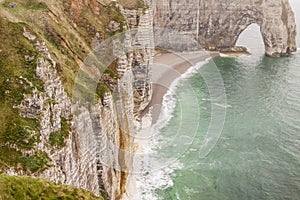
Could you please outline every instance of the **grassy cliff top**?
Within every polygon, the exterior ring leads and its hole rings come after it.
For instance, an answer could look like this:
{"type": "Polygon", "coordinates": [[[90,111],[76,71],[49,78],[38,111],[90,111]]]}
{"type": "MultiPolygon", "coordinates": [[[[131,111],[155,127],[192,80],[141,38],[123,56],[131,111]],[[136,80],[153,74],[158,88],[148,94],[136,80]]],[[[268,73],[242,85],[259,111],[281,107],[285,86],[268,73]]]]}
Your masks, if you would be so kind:
{"type": "Polygon", "coordinates": [[[48,199],[77,200],[103,200],[103,198],[98,197],[87,191],[83,189],[76,188],[71,186],[64,185],[60,185],[43,179],[27,177],[25,176],[11,176],[0,174],[0,200],[31,199],[44,199],[44,200],[48,199]]]}

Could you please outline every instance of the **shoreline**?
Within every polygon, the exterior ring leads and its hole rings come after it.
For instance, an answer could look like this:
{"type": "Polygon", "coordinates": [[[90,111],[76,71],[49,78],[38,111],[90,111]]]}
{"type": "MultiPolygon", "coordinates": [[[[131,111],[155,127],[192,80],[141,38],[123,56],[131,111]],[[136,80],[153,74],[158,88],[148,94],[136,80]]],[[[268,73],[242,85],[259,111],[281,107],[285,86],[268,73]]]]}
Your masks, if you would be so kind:
{"type": "Polygon", "coordinates": [[[152,125],[156,122],[160,114],[164,97],[172,83],[178,78],[184,74],[192,67],[196,65],[197,63],[202,62],[209,58],[214,58],[220,56],[219,52],[196,51],[192,52],[178,52],[166,53],[158,55],[154,57],[154,61],[152,69],[152,76],[151,80],[152,84],[152,97],[149,103],[144,110],[140,113],[140,119],[150,114],[152,118],[152,125]]]}
{"type": "MultiPolygon", "coordinates": [[[[151,79],[152,85],[152,96],[150,102],[142,112],[140,116],[141,130],[145,129],[147,133],[147,129],[157,122],[160,115],[164,97],[172,86],[175,81],[183,75],[188,72],[189,69],[193,67],[197,64],[201,62],[205,62],[209,58],[211,59],[220,56],[220,52],[195,51],[193,52],[179,52],[163,53],[155,56],[154,61],[152,67],[152,75],[151,79]]],[[[140,174],[132,174],[131,178],[127,184],[125,198],[125,200],[137,200],[141,197],[135,195],[140,192],[138,192],[138,187],[137,182],[141,183],[142,180],[140,174]]],[[[135,153],[143,154],[147,152],[150,146],[150,135],[144,133],[140,133],[139,137],[135,139],[136,151],[135,153]]],[[[132,165],[139,165],[140,160],[132,165]]]]}

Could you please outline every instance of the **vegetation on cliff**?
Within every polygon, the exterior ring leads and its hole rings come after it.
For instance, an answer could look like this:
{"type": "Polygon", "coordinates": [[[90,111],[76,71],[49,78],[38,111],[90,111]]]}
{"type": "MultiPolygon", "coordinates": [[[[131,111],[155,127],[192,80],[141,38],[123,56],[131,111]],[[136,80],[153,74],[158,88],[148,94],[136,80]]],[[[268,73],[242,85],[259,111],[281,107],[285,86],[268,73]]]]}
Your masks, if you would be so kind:
{"type": "Polygon", "coordinates": [[[66,119],[62,117],[61,120],[61,130],[57,131],[51,133],[49,137],[49,141],[50,145],[51,145],[56,148],[61,148],[65,146],[66,139],[69,133],[70,129],[70,127],[67,122],[67,119],[66,119]]]}
{"type": "MultiPolygon", "coordinates": [[[[47,127],[53,127],[53,117],[51,113],[47,122],[41,118],[44,114],[42,109],[37,108],[34,116],[26,117],[21,113],[20,104],[26,104],[25,97],[39,93],[44,101],[42,105],[49,104],[51,110],[58,102],[50,97],[46,101],[46,84],[38,77],[36,70],[41,58],[55,69],[63,84],[63,88],[71,98],[75,79],[79,70],[84,64],[86,58],[98,44],[110,37],[127,29],[127,23],[121,12],[119,4],[112,2],[105,4],[95,0],[68,0],[58,1],[36,0],[2,0],[0,4],[0,105],[0,172],[10,172],[14,174],[39,176],[47,169],[57,165],[54,155],[65,146],[71,129],[70,122],[71,117],[60,114],[60,130],[55,131],[51,130],[47,134],[41,135],[40,131],[46,130],[40,124],[52,124],[47,127]],[[31,41],[24,36],[25,31],[35,36],[35,40],[31,41]],[[51,58],[42,54],[50,52],[51,58]],[[45,53],[39,47],[46,48],[45,53]],[[117,27],[110,28],[111,23],[117,27]]],[[[30,199],[46,195],[45,199],[90,199],[97,199],[78,189],[61,186],[39,179],[33,179],[26,177],[11,177],[4,175],[0,175],[0,199],[30,199]]],[[[91,91],[97,100],[103,98],[106,94],[111,92],[119,77],[116,70],[117,63],[114,62],[104,67],[103,76],[97,85],[96,91],[91,91]]],[[[142,0],[123,0],[118,2],[129,9],[139,8],[144,10],[146,7],[142,0]]],[[[82,91],[89,89],[82,83],[82,91]]]]}
{"type": "Polygon", "coordinates": [[[23,28],[27,26],[22,23],[12,23],[0,18],[0,58],[0,105],[1,103],[0,111],[1,115],[0,126],[0,170],[4,170],[13,167],[16,169],[31,173],[46,169],[49,164],[49,158],[45,153],[35,150],[35,144],[39,142],[39,123],[37,119],[21,118],[19,109],[15,107],[20,104],[26,94],[31,94],[33,89],[35,88],[40,91],[43,91],[43,82],[35,76],[35,70],[36,66],[35,59],[38,55],[38,53],[34,47],[23,35],[23,28]]]}
{"type": "MultiPolygon", "coordinates": [[[[112,35],[125,30],[126,26],[126,22],[124,17],[115,3],[110,3],[106,5],[99,3],[93,5],[82,2],[85,5],[79,6],[71,0],[59,1],[55,3],[44,0],[5,0],[0,3],[0,80],[0,101],[1,105],[0,110],[0,171],[13,167],[14,170],[21,170],[27,174],[44,171],[51,164],[47,154],[35,150],[35,146],[39,141],[40,136],[39,133],[40,129],[39,120],[34,118],[24,118],[20,116],[20,111],[17,107],[24,98],[24,95],[32,94],[33,89],[43,92],[43,81],[36,76],[36,72],[37,59],[40,56],[33,43],[23,36],[24,28],[35,34],[40,41],[44,41],[49,49],[54,60],[57,62],[56,69],[62,81],[66,91],[71,96],[74,83],[74,79],[79,68],[83,64],[84,60],[92,50],[93,46],[112,35]],[[109,30],[108,25],[112,20],[119,24],[119,28],[113,31],[109,30]]],[[[66,119],[62,118],[61,130],[53,133],[49,136],[49,144],[55,149],[59,149],[63,147],[70,128],[66,119]]],[[[112,89],[106,84],[105,80],[100,80],[95,95],[101,98],[112,89]]],[[[109,79],[114,79],[118,78],[116,72],[115,65],[111,64],[104,72],[109,79]]],[[[129,6],[136,6],[138,1],[136,1],[129,6]]],[[[83,85],[83,90],[88,89],[83,85]]],[[[121,3],[127,4],[125,0],[121,3]]]]}
{"type": "Polygon", "coordinates": [[[98,197],[87,191],[83,189],[76,188],[71,186],[64,185],[60,185],[44,179],[34,178],[22,176],[9,176],[4,174],[0,174],[0,199],[10,200],[23,199],[47,199],[78,200],[101,200],[104,198],[98,197]]]}

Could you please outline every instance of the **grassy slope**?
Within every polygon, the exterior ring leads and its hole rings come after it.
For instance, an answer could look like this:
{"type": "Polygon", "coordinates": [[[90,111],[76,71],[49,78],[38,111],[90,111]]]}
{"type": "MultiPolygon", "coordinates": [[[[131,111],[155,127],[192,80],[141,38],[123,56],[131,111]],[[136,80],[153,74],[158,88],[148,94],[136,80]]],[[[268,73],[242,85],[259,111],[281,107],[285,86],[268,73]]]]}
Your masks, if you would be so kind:
{"type": "MultiPolygon", "coordinates": [[[[102,34],[103,39],[108,37],[112,34],[107,31],[105,27],[111,19],[124,23],[124,19],[118,9],[113,5],[106,6],[99,4],[99,10],[101,17],[97,18],[93,9],[90,5],[80,7],[80,10],[71,10],[71,0],[58,1],[18,0],[5,0],[0,3],[0,105],[0,171],[5,170],[12,167],[16,170],[22,170],[29,174],[42,171],[49,166],[49,158],[44,152],[34,151],[35,144],[39,142],[39,121],[36,119],[30,119],[19,117],[19,110],[13,107],[20,104],[23,99],[23,94],[31,94],[34,87],[43,92],[43,82],[35,76],[36,60],[39,55],[31,42],[23,36],[23,28],[26,27],[26,29],[38,36],[38,40],[45,41],[53,58],[57,63],[57,70],[63,82],[65,89],[70,96],[72,92],[73,82],[80,65],[91,50],[91,44],[95,36],[96,32],[102,34]],[[16,7],[10,8],[9,3],[16,2],[16,7]],[[35,57],[30,61],[26,61],[25,56],[35,57]],[[34,150],[33,154],[24,153],[24,152],[34,150]],[[25,79],[34,84],[32,88],[25,79]],[[73,13],[76,11],[78,16],[73,13]]],[[[69,128],[63,119],[62,130],[51,134],[49,143],[56,149],[63,147],[65,143],[64,140],[67,136],[69,128]]],[[[110,91],[106,84],[100,82],[97,91],[99,96],[104,95],[104,93],[110,91]]],[[[113,70],[107,70],[114,77],[116,77],[113,70]]]]}
{"type": "Polygon", "coordinates": [[[8,168],[12,166],[19,169],[33,173],[46,168],[48,164],[48,157],[42,152],[37,151],[32,155],[25,155],[21,152],[34,149],[35,143],[39,142],[39,120],[23,118],[19,116],[19,110],[12,107],[20,104],[23,98],[23,94],[31,94],[34,87],[43,92],[43,83],[35,75],[35,61],[26,61],[24,57],[27,55],[36,57],[39,55],[31,43],[22,35],[25,24],[12,23],[0,18],[0,86],[0,111],[1,115],[0,126],[0,170],[8,168]],[[32,88],[26,80],[32,83],[33,87],[32,88]]]}
{"type": "MultiPolygon", "coordinates": [[[[35,150],[35,146],[39,141],[39,123],[38,119],[33,119],[23,118],[19,116],[19,110],[13,107],[20,104],[23,99],[23,94],[31,94],[34,87],[43,92],[43,82],[35,76],[36,60],[39,55],[32,43],[23,36],[23,27],[38,36],[38,40],[46,42],[52,57],[57,63],[56,69],[61,77],[65,89],[70,97],[71,96],[75,76],[84,60],[92,50],[91,45],[96,34],[100,33],[100,40],[104,40],[114,34],[123,30],[123,26],[116,32],[112,33],[107,31],[106,27],[111,20],[118,21],[121,25],[125,25],[125,20],[118,9],[112,4],[99,4],[97,13],[92,5],[84,5],[78,10],[73,10],[71,6],[71,0],[63,0],[59,1],[51,0],[3,0],[0,4],[0,100],[0,173],[10,168],[23,171],[29,175],[43,171],[50,166],[50,161],[46,153],[35,150]],[[33,56],[35,59],[26,62],[25,56],[33,56]],[[10,8],[9,4],[13,2],[17,3],[15,8],[10,8]],[[33,83],[33,87],[26,81],[33,83]]],[[[46,185],[52,185],[43,180],[2,176],[0,174],[0,200],[13,198],[13,196],[1,196],[4,194],[10,195],[14,187],[8,188],[3,186],[13,184],[20,185],[21,191],[26,190],[26,193],[31,194],[30,188],[27,190],[24,181],[31,184],[35,189],[34,182],[37,180],[38,184],[42,182],[46,185]]],[[[63,120],[62,130],[51,134],[49,143],[55,150],[64,146],[64,139],[69,128],[65,120],[63,120]]],[[[128,8],[145,7],[141,0],[120,0],[121,4],[128,8]]],[[[106,84],[101,82],[97,89],[98,96],[102,96],[106,92],[110,90],[106,84]]],[[[111,78],[116,78],[115,69],[113,66],[107,72],[111,78]]]]}
{"type": "Polygon", "coordinates": [[[0,200],[32,199],[47,199],[52,200],[56,199],[67,200],[102,200],[102,198],[96,196],[85,190],[76,188],[71,186],[63,185],[59,185],[49,181],[42,179],[27,177],[21,177],[11,176],[0,174],[0,200]]]}

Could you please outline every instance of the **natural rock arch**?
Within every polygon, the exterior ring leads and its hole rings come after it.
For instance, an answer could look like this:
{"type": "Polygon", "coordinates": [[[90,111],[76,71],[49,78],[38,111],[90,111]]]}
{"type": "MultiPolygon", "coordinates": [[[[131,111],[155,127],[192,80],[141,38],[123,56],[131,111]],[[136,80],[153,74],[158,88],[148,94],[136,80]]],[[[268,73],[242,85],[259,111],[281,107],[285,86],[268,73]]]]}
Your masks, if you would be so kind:
{"type": "Polygon", "coordinates": [[[154,23],[156,27],[165,28],[177,31],[193,37],[205,48],[209,50],[233,49],[240,33],[246,29],[251,23],[256,23],[260,26],[265,46],[265,51],[267,55],[277,57],[296,51],[296,28],[294,15],[288,0],[275,0],[271,1],[267,0],[214,0],[210,1],[204,0],[193,1],[187,0],[162,0],[151,3],[154,7],[154,23]]]}

